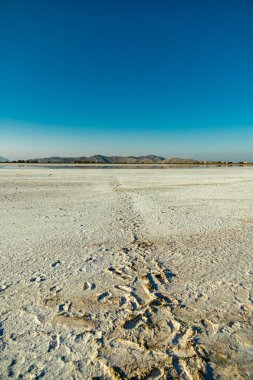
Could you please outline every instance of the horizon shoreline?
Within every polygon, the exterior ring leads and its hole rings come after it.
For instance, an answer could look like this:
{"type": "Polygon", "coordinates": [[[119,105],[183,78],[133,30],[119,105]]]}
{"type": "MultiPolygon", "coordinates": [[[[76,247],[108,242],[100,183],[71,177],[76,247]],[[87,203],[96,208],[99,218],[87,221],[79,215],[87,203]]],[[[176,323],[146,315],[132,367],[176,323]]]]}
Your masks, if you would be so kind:
{"type": "Polygon", "coordinates": [[[242,167],[253,166],[253,162],[236,162],[228,163],[224,162],[218,163],[215,162],[211,163],[168,163],[112,163],[93,163],[85,162],[81,163],[69,162],[64,163],[62,162],[35,162],[12,161],[8,162],[0,162],[0,167],[5,165],[10,166],[16,166],[21,167],[28,166],[26,167],[32,166],[36,166],[40,167],[44,166],[75,167],[100,167],[104,166],[111,167],[117,166],[122,167],[126,166],[135,167],[150,167],[154,166],[159,167],[238,167],[238,166],[242,167]]]}

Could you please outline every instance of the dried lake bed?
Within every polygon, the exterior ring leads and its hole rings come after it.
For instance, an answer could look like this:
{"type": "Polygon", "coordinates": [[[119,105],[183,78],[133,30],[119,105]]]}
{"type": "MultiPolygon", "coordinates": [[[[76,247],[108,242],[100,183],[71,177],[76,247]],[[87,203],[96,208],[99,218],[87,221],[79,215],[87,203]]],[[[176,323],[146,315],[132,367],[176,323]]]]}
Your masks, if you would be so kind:
{"type": "Polygon", "coordinates": [[[139,169],[97,169],[9,168],[2,167],[0,173],[0,252],[1,256],[0,277],[0,379],[253,379],[253,168],[242,167],[220,168],[197,168],[165,170],[139,169]]]}

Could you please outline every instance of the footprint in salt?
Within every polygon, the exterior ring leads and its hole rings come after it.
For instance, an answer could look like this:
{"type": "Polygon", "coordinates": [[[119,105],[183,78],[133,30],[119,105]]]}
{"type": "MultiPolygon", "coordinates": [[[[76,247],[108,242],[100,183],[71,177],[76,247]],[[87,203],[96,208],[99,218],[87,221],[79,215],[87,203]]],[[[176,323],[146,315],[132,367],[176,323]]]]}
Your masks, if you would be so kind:
{"type": "Polygon", "coordinates": [[[62,261],[58,260],[56,261],[50,265],[52,266],[50,267],[54,268],[58,267],[61,263],[61,262],[62,261]]]}

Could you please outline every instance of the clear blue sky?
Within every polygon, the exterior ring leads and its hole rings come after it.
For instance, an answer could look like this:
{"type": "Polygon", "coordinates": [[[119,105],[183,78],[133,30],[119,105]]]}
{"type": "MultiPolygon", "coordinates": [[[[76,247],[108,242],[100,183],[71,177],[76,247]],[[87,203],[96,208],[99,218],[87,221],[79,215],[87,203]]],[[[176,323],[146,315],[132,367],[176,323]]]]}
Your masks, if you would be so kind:
{"type": "Polygon", "coordinates": [[[166,156],[180,156],[206,159],[253,160],[253,0],[247,0],[81,0],[0,0],[0,155],[15,159],[39,156],[59,155],[122,154],[157,154],[166,156]]]}

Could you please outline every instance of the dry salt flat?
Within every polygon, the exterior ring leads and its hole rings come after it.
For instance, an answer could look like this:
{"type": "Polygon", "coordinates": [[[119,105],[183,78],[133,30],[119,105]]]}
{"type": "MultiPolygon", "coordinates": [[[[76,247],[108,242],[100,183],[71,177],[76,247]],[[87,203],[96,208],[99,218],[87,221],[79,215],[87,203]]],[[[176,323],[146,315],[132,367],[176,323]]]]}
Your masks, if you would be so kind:
{"type": "Polygon", "coordinates": [[[0,379],[249,379],[253,379],[253,291],[252,287],[253,229],[253,168],[135,169],[98,169],[8,168],[0,167],[0,346],[0,379]]]}

